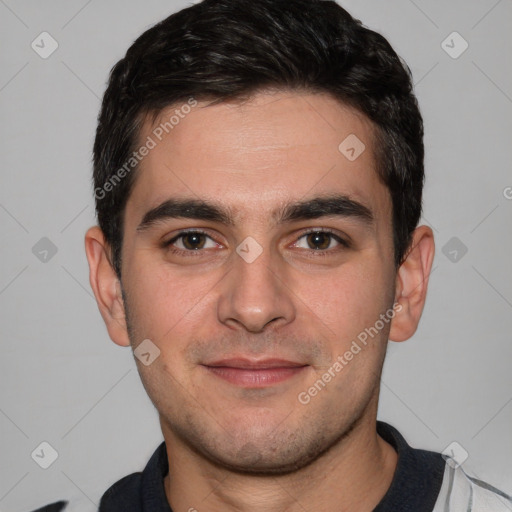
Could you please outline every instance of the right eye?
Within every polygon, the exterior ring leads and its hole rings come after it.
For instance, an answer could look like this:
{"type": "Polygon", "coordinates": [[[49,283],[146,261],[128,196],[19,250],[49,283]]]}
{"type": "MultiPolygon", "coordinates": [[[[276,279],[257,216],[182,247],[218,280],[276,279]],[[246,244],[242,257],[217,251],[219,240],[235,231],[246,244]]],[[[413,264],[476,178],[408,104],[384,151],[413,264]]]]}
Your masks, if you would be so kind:
{"type": "Polygon", "coordinates": [[[187,231],[182,231],[168,241],[163,243],[163,247],[169,249],[172,253],[181,254],[201,252],[202,249],[210,249],[219,246],[209,235],[202,231],[194,230],[187,231]],[[208,238],[212,242],[208,243],[208,238]]]}

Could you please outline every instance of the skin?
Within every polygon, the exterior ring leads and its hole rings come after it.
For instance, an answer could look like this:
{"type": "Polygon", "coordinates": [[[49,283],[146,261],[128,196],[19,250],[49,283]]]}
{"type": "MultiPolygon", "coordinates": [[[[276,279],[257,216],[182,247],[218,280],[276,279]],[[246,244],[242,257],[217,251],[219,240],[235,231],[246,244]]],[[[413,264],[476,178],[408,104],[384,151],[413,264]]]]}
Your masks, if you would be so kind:
{"type": "MultiPolygon", "coordinates": [[[[327,95],[265,90],[242,103],[198,104],[142,161],[126,208],[121,283],[108,261],[109,247],[97,225],[88,229],[85,239],[91,285],[111,338],[117,345],[134,347],[148,338],[160,349],[160,356],[147,367],[135,358],[143,384],[158,411],[171,471],[164,481],[168,501],[174,511],[203,510],[214,511],[372,511],[390,486],[397,461],[396,451],[376,433],[376,421],[380,376],[388,340],[404,341],[414,334],[422,312],[434,253],[433,231],[425,225],[416,228],[409,254],[398,270],[393,265],[392,206],[389,191],[378,179],[372,148],[373,124],[364,116],[327,95]],[[276,357],[306,364],[305,369],[286,381],[257,389],[238,386],[216,377],[201,364],[237,354],[258,359],[276,357]],[[343,194],[367,206],[374,213],[372,226],[350,217],[326,217],[278,224],[271,214],[288,203],[336,193],[343,194]],[[235,225],[195,219],[166,219],[141,232],[136,229],[146,212],[168,198],[207,199],[230,209],[235,225]],[[305,406],[297,398],[300,392],[307,391],[359,335],[397,302],[395,317],[305,406]],[[207,236],[198,240],[204,248],[177,255],[160,245],[189,227],[207,231],[207,236]],[[349,134],[356,134],[367,148],[355,161],[349,161],[337,148],[349,134]],[[352,244],[347,248],[328,236],[322,252],[303,231],[329,229],[352,244]],[[254,238],[263,252],[249,264],[235,250],[246,237],[254,238]]],[[[146,122],[139,139],[144,141],[155,127],[146,122]]],[[[191,240],[179,239],[173,246],[186,252],[191,240]]],[[[162,113],[172,115],[175,105],[162,113]]]]}

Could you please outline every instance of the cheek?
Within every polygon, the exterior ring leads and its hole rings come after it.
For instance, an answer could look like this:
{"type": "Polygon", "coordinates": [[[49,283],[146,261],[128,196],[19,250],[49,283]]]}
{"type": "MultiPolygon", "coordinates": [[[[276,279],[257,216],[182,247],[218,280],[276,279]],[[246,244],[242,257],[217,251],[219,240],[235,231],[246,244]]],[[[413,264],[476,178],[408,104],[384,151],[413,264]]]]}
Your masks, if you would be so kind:
{"type": "Polygon", "coordinates": [[[298,294],[306,305],[314,312],[320,322],[326,326],[331,337],[334,332],[344,339],[353,337],[366,327],[373,324],[378,317],[388,306],[387,301],[388,289],[390,285],[382,267],[375,260],[372,264],[356,263],[348,263],[339,268],[338,271],[308,279],[306,283],[301,284],[301,290],[298,294]]]}
{"type": "Polygon", "coordinates": [[[213,288],[218,277],[211,275],[181,275],[177,272],[171,272],[169,267],[156,265],[153,263],[141,261],[137,267],[132,267],[126,275],[135,276],[127,285],[131,326],[141,339],[149,338],[163,351],[176,351],[181,349],[185,344],[187,332],[189,337],[194,330],[193,325],[200,326],[206,317],[205,309],[208,305],[208,293],[213,288]]]}

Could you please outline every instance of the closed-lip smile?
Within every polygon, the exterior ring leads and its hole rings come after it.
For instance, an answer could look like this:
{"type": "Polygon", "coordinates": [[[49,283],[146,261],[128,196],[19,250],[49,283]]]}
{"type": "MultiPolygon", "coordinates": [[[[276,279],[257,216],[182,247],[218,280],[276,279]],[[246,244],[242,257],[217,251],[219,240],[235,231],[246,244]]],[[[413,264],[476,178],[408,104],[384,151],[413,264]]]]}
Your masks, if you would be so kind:
{"type": "Polygon", "coordinates": [[[204,367],[215,376],[233,384],[243,387],[252,388],[259,388],[268,386],[282,382],[301,372],[309,365],[302,363],[276,358],[256,360],[238,357],[218,360],[202,365],[204,367]]]}

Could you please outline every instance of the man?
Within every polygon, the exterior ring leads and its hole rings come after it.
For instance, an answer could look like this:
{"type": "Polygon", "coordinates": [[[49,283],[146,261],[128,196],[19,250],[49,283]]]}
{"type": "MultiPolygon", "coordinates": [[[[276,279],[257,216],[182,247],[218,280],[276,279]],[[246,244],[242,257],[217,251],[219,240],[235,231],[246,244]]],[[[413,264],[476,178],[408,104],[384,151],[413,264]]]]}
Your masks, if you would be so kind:
{"type": "MultiPolygon", "coordinates": [[[[143,470],[114,483],[101,498],[100,512],[171,511],[382,511],[511,510],[512,500],[500,491],[465,474],[455,461],[436,453],[411,448],[395,428],[376,419],[381,375],[388,339],[401,342],[413,336],[422,314],[434,252],[433,230],[419,225],[423,182],[423,125],[407,69],[382,35],[366,29],[333,1],[299,0],[205,0],[166,19],[143,34],[113,69],[101,110],[94,148],[94,185],[99,226],[89,228],[85,240],[91,284],[111,339],[120,346],[132,346],[143,385],[158,411],[164,440],[143,470]]],[[[65,502],[46,510],[63,510],[65,502]]]]}

